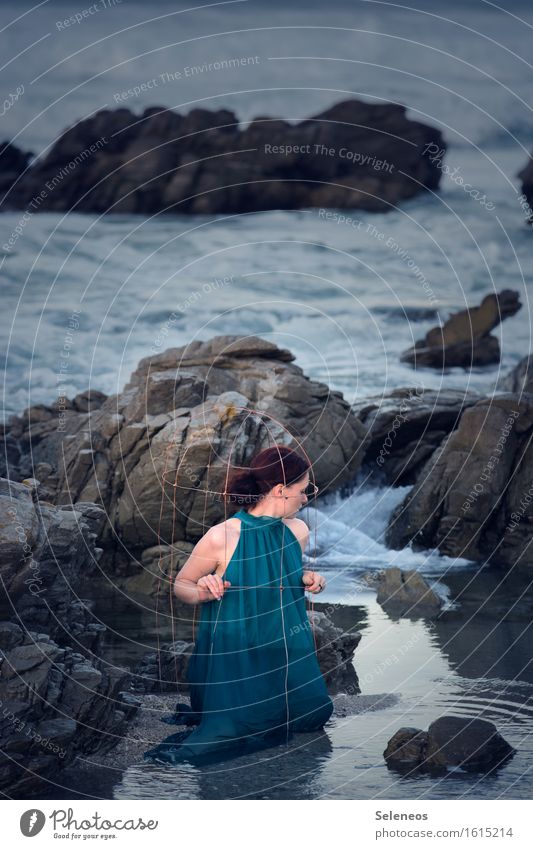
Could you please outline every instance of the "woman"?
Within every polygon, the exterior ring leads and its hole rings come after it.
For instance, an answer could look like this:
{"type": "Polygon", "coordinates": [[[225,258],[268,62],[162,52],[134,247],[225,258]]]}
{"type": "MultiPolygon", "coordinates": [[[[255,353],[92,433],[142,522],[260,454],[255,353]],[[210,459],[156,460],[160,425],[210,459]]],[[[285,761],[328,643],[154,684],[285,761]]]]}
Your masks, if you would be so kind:
{"type": "Polygon", "coordinates": [[[175,714],[166,721],[189,725],[198,724],[197,728],[172,735],[143,755],[146,759],[174,763],[185,760],[195,763],[213,762],[288,740],[292,732],[320,730],[334,709],[318,665],[313,636],[305,605],[305,591],[320,593],[327,584],[323,576],[313,571],[302,571],[302,556],[310,534],[306,524],[295,515],[308,499],[310,463],[287,446],[275,445],[258,453],[247,470],[235,473],[225,495],[229,503],[243,506],[233,517],[210,528],[196,546],[175,579],[175,596],[189,604],[202,604],[195,648],[187,668],[192,707],[178,703],[175,714]]]}

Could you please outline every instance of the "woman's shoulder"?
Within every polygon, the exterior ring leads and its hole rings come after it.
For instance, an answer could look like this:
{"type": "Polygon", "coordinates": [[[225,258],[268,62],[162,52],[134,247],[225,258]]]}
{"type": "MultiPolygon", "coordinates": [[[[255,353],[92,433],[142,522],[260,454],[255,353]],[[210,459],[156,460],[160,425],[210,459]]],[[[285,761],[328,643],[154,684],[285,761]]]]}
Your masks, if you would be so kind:
{"type": "Polygon", "coordinates": [[[305,521],[300,518],[296,517],[289,517],[282,520],[291,527],[299,528],[303,532],[308,532],[309,528],[305,521]]]}
{"type": "Polygon", "coordinates": [[[289,518],[283,519],[284,524],[291,530],[301,543],[305,543],[309,534],[309,528],[305,521],[296,517],[289,518]]]}
{"type": "Polygon", "coordinates": [[[210,537],[211,541],[215,543],[220,542],[227,541],[228,536],[239,535],[241,522],[237,517],[232,517],[215,524],[209,528],[205,535],[210,537]]]}

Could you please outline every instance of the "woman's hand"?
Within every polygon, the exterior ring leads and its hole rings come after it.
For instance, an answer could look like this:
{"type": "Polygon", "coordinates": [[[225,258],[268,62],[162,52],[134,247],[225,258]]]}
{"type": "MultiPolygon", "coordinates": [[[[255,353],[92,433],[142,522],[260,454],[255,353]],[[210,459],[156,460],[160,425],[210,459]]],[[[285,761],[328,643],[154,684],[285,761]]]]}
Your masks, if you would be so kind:
{"type": "Polygon", "coordinates": [[[214,574],[210,574],[200,578],[197,582],[197,587],[200,589],[201,593],[207,593],[207,596],[201,599],[205,601],[211,601],[215,599],[220,600],[222,597],[226,588],[232,585],[230,582],[222,579],[219,575],[214,574]]]}
{"type": "Polygon", "coordinates": [[[303,583],[307,591],[314,593],[319,593],[326,587],[326,579],[318,573],[313,571],[304,571],[302,579],[303,583]]]}

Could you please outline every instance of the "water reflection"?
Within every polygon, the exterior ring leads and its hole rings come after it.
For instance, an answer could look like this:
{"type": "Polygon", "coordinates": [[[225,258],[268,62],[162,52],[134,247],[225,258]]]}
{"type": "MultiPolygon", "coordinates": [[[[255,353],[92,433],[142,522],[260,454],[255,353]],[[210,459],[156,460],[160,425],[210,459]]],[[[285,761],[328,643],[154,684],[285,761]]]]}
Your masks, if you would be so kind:
{"type": "Polygon", "coordinates": [[[327,731],[306,734],[296,734],[289,744],[272,747],[258,755],[248,755],[232,759],[222,764],[201,767],[185,764],[167,767],[146,762],[134,765],[127,769],[121,781],[114,789],[114,799],[143,799],[147,798],[170,799],[316,799],[326,792],[321,780],[322,766],[332,752],[332,746],[327,731]]]}

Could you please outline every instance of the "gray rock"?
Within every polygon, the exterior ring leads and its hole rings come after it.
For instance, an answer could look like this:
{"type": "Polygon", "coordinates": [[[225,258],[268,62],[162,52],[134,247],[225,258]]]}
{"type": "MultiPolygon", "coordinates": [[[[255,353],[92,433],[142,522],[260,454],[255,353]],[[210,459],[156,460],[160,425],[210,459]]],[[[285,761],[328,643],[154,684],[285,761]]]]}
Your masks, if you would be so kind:
{"type": "Polygon", "coordinates": [[[4,621],[0,621],[0,647],[4,652],[20,644],[23,638],[23,630],[15,623],[4,621]]]}
{"type": "Polygon", "coordinates": [[[28,629],[39,629],[49,637],[58,638],[61,643],[85,643],[87,648],[96,649],[99,642],[99,630],[86,630],[91,614],[81,600],[97,568],[96,536],[105,520],[105,511],[95,504],[78,504],[73,507],[57,507],[40,501],[33,488],[0,478],[0,567],[4,590],[18,614],[18,623],[26,623],[28,629]]]}
{"type": "Polygon", "coordinates": [[[442,603],[440,598],[430,587],[417,570],[402,570],[397,567],[383,569],[378,576],[377,587],[377,600],[387,613],[394,617],[398,616],[408,618],[428,618],[436,616],[440,611],[442,603]]]}
{"type": "Polygon", "coordinates": [[[361,639],[361,633],[356,631],[344,632],[340,628],[333,624],[325,613],[318,611],[309,611],[308,616],[316,641],[316,648],[319,665],[327,685],[330,694],[345,692],[352,694],[360,693],[358,678],[353,662],[354,652],[361,639]]]}
{"type": "Polygon", "coordinates": [[[123,695],[129,679],[127,674],[96,659],[101,653],[100,642],[104,626],[91,620],[90,605],[82,599],[96,570],[95,540],[105,514],[96,504],[84,503],[62,508],[40,502],[36,486],[0,479],[0,575],[2,583],[2,610],[16,612],[16,622],[0,621],[0,646],[2,650],[0,665],[0,749],[10,754],[0,765],[0,787],[12,795],[39,793],[45,781],[53,778],[66,766],[73,763],[79,753],[104,750],[116,744],[138,706],[123,695]]]}

